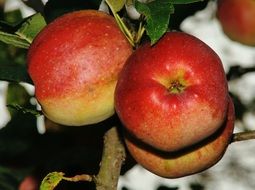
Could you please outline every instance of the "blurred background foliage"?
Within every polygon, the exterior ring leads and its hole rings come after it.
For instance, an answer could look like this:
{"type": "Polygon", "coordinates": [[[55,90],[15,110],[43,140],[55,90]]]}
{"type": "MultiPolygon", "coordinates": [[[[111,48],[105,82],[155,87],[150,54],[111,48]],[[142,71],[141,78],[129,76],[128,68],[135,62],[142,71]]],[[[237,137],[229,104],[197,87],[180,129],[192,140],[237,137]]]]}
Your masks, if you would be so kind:
{"type": "MultiPolygon", "coordinates": [[[[53,171],[63,171],[67,175],[71,176],[82,173],[93,174],[97,173],[100,161],[103,142],[103,134],[117,119],[115,116],[100,124],[83,128],[77,128],[60,126],[48,120],[45,121],[46,132],[43,134],[38,133],[37,124],[37,118],[32,114],[15,109],[10,105],[19,105],[27,109],[35,110],[36,106],[33,100],[33,95],[29,94],[23,84],[13,82],[9,82],[7,91],[5,95],[6,105],[11,118],[7,125],[0,130],[0,190],[16,190],[23,179],[27,176],[34,176],[40,182],[44,176],[53,171]]],[[[48,23],[63,14],[74,10],[89,9],[98,9],[101,0],[71,0],[49,0],[45,5],[39,0],[28,0],[23,2],[29,7],[42,13],[48,23]]],[[[0,72],[4,72],[4,65],[10,64],[22,68],[26,68],[26,56],[27,50],[13,47],[0,42],[0,72]]],[[[208,0],[190,5],[177,5],[175,8],[175,13],[171,18],[169,28],[176,30],[180,30],[180,23],[187,17],[206,7],[208,0]]],[[[14,26],[23,20],[20,9],[6,12],[4,8],[6,0],[0,0],[0,17],[1,23],[7,23],[14,26]]],[[[255,110],[255,101],[250,105],[246,105],[242,103],[238,96],[232,93],[236,108],[237,119],[241,121],[245,112],[255,110]]],[[[243,68],[240,66],[233,66],[227,74],[228,80],[234,80],[241,77],[247,73],[255,71],[254,67],[248,68],[243,68]]],[[[94,189],[93,184],[89,183],[78,183],[62,182],[56,189],[67,190],[94,189]]],[[[122,172],[123,173],[128,170],[135,164],[131,157],[128,156],[127,160],[122,172]]],[[[191,190],[204,190],[204,184],[194,182],[189,185],[191,190]]],[[[178,190],[177,186],[169,187],[161,185],[156,190],[178,190]]],[[[128,188],[122,187],[123,190],[128,188]]]]}

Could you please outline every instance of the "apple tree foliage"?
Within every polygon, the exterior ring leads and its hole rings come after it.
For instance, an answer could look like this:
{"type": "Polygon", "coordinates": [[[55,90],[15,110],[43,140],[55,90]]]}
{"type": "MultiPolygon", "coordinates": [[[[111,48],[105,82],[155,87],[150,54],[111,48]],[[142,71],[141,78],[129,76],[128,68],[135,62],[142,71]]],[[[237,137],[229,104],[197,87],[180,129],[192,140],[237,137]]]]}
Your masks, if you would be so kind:
{"type": "MultiPolygon", "coordinates": [[[[99,164],[101,161],[103,146],[104,146],[103,137],[108,129],[116,123],[116,116],[105,121],[90,128],[70,128],[62,126],[46,121],[48,129],[43,135],[38,133],[36,126],[37,117],[41,115],[41,113],[33,102],[33,95],[29,94],[22,84],[26,83],[33,85],[26,69],[26,56],[27,50],[35,37],[42,28],[57,17],[65,13],[76,10],[87,9],[98,9],[101,3],[101,0],[86,1],[82,0],[66,1],[58,0],[50,0],[40,9],[29,1],[24,2],[37,12],[28,18],[23,18],[19,9],[13,11],[5,12],[3,8],[5,1],[0,1],[0,80],[8,82],[6,97],[6,106],[11,116],[11,120],[0,131],[0,189],[7,190],[14,190],[18,188],[19,184],[25,176],[34,175],[40,182],[44,178],[41,186],[41,190],[60,189],[77,189],[96,188],[94,183],[88,183],[91,181],[99,182],[101,177],[105,179],[108,174],[100,171],[99,164]],[[75,177],[65,177],[64,173],[51,171],[64,171],[66,175],[75,177]],[[88,182],[80,183],[69,183],[83,180],[88,182]],[[76,175],[81,173],[91,174],[89,175],[76,175]],[[92,178],[89,176],[94,176],[99,172],[97,176],[92,178]]],[[[133,46],[136,47],[144,40],[150,39],[152,45],[156,43],[165,32],[172,29],[179,30],[179,26],[183,19],[206,6],[207,1],[195,0],[157,0],[145,2],[134,0],[105,0],[108,10],[115,18],[121,29],[133,46]],[[131,19],[126,11],[125,6],[134,6],[137,11],[141,14],[137,20],[131,19]]],[[[232,67],[227,75],[229,80],[240,77],[248,72],[253,72],[255,68],[250,68],[232,67]]],[[[248,108],[242,104],[238,97],[234,97],[237,108],[237,119],[241,120],[244,113],[248,108]]],[[[126,164],[121,167],[121,175],[134,165],[134,161],[127,157],[126,164]]],[[[39,5],[44,5],[40,1],[39,5]]]]}

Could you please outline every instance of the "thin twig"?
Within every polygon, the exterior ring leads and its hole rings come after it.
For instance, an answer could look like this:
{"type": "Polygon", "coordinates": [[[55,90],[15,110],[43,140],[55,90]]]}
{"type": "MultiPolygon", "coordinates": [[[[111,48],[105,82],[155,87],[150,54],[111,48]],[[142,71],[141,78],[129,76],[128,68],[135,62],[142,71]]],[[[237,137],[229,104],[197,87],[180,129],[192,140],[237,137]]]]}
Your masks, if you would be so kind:
{"type": "Polygon", "coordinates": [[[63,177],[64,180],[74,182],[82,181],[86,181],[91,182],[93,180],[93,176],[85,174],[80,174],[82,175],[78,175],[71,177],[63,177]]]}
{"type": "Polygon", "coordinates": [[[242,132],[233,134],[232,140],[231,143],[234,142],[249,140],[255,139],[255,131],[248,131],[246,132],[242,132]]]}
{"type": "Polygon", "coordinates": [[[239,66],[241,65],[238,65],[230,67],[230,69],[227,74],[227,77],[228,81],[236,79],[241,77],[246,74],[251,72],[255,72],[255,66],[247,67],[246,68],[239,66]]]}

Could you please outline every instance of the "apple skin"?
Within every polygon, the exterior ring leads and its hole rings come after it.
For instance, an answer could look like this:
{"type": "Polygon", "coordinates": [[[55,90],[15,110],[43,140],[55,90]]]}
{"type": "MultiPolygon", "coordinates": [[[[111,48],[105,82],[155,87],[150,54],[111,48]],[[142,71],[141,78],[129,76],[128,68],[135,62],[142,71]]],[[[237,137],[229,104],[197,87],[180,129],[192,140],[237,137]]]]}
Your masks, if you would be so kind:
{"type": "Polygon", "coordinates": [[[220,23],[225,34],[231,39],[246,45],[254,46],[255,44],[255,1],[253,0],[220,0],[218,1],[217,10],[217,16],[220,23]]]}
{"type": "Polygon", "coordinates": [[[234,111],[234,107],[232,101],[230,101],[228,110],[228,114],[226,120],[221,128],[208,138],[197,144],[177,152],[161,152],[150,147],[129,136],[126,134],[125,142],[130,153],[136,161],[140,164],[145,168],[155,174],[162,177],[169,178],[175,178],[182,177],[196,173],[200,172],[211,167],[219,161],[223,156],[230,142],[233,132],[235,117],[234,111]]]}
{"type": "Polygon", "coordinates": [[[51,120],[57,123],[65,125],[78,126],[97,123],[106,119],[114,114],[114,91],[117,81],[118,75],[126,60],[132,52],[131,46],[117,25],[113,17],[105,13],[94,10],[83,10],[66,14],[58,18],[44,28],[37,36],[34,40],[29,49],[27,63],[28,61],[28,72],[35,86],[35,95],[40,104],[45,115],[51,120]]]}
{"type": "Polygon", "coordinates": [[[122,70],[119,77],[115,92],[115,105],[116,111],[125,128],[137,138],[146,143],[154,147],[164,151],[175,151],[196,143],[211,135],[221,126],[225,119],[226,115],[228,100],[228,89],[227,82],[221,61],[215,52],[204,43],[198,39],[190,35],[179,32],[168,32],[153,46],[147,43],[139,48],[130,56],[122,70]]]}
{"type": "Polygon", "coordinates": [[[38,190],[39,188],[39,181],[33,176],[26,176],[22,181],[19,186],[18,189],[19,190],[38,190]]]}

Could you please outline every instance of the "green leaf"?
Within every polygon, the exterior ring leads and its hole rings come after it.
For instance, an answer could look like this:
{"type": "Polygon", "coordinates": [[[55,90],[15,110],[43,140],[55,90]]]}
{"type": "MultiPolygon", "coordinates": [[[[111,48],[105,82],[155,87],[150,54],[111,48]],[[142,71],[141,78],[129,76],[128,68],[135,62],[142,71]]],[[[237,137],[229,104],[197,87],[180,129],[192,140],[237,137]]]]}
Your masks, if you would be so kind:
{"type": "Polygon", "coordinates": [[[106,0],[107,4],[110,6],[111,10],[115,12],[115,13],[119,11],[123,8],[125,4],[125,0],[106,0]]]}
{"type": "Polygon", "coordinates": [[[27,70],[26,66],[22,65],[12,64],[0,64],[0,80],[3,80],[13,82],[24,82],[32,84],[32,82],[27,72],[27,70]]]}
{"type": "MultiPolygon", "coordinates": [[[[9,83],[6,97],[6,101],[7,105],[13,105],[26,106],[26,105],[29,101],[31,96],[30,96],[25,88],[18,83],[9,83]]],[[[18,109],[8,109],[11,115],[12,116],[17,113],[18,109]]],[[[13,107],[11,106],[10,106],[11,108],[13,107]]]]}
{"type": "Polygon", "coordinates": [[[38,110],[26,108],[18,104],[8,104],[7,107],[12,108],[18,111],[20,111],[24,114],[27,114],[28,113],[33,115],[37,117],[41,116],[42,114],[42,112],[38,110]]]}
{"type": "Polygon", "coordinates": [[[34,38],[43,27],[47,25],[44,19],[40,13],[37,13],[27,19],[18,26],[13,26],[9,25],[5,23],[0,23],[0,41],[1,41],[7,44],[20,48],[28,49],[34,38]],[[16,29],[18,27],[17,31],[16,29]]]}
{"type": "MultiPolygon", "coordinates": [[[[22,19],[22,14],[20,9],[13,9],[15,10],[5,12],[3,16],[4,17],[4,21],[7,21],[5,22],[12,24],[10,25],[15,25],[21,22],[23,18],[22,19]]],[[[1,3],[1,0],[0,1],[1,3]]]]}
{"type": "Polygon", "coordinates": [[[53,173],[49,173],[43,180],[40,186],[40,190],[53,190],[60,182],[63,178],[64,174],[63,172],[51,172],[53,173]]]}
{"type": "Polygon", "coordinates": [[[1,41],[7,44],[12,45],[16,47],[21,48],[28,49],[30,45],[30,43],[24,39],[20,38],[18,35],[5,32],[1,31],[0,32],[0,41],[1,41]]]}
{"type": "Polygon", "coordinates": [[[167,30],[170,18],[170,15],[174,13],[174,8],[172,2],[172,0],[157,0],[147,3],[142,3],[136,0],[135,1],[135,7],[139,13],[143,14],[146,18],[146,23],[145,27],[147,34],[150,38],[151,40],[151,44],[155,44],[167,30]]]}
{"type": "Polygon", "coordinates": [[[46,26],[46,23],[43,17],[40,13],[38,13],[34,15],[26,20],[21,26],[16,33],[16,34],[30,43],[32,43],[32,42],[35,37],[41,30],[43,28],[46,26]]]}
{"type": "Polygon", "coordinates": [[[198,2],[205,1],[203,0],[171,0],[171,3],[176,4],[186,4],[198,2]]]}

